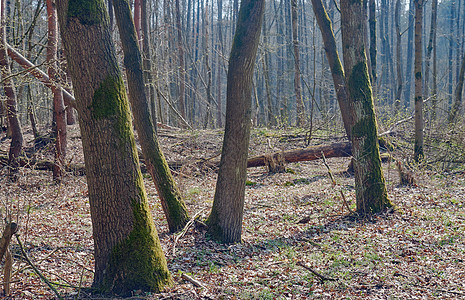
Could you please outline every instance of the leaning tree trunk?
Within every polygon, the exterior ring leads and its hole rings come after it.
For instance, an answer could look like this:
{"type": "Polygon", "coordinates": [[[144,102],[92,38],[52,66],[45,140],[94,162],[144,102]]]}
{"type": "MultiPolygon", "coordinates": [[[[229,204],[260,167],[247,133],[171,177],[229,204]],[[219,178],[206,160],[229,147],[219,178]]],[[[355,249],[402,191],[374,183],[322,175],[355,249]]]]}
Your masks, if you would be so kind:
{"type": "Polygon", "coordinates": [[[156,124],[152,124],[149,109],[148,99],[144,83],[141,52],[138,46],[134,24],[132,19],[128,0],[113,0],[115,15],[120,34],[124,55],[124,63],[128,80],[129,96],[131,103],[136,128],[147,168],[152,177],[158,192],[171,233],[182,229],[189,219],[186,207],[182,199],[181,194],[173,178],[161,149],[155,130],[156,124]]]}
{"type": "Polygon", "coordinates": [[[58,65],[57,60],[58,30],[57,15],[55,1],[51,0],[47,0],[46,3],[47,7],[48,25],[47,64],[48,62],[48,75],[52,83],[51,88],[53,99],[53,106],[56,132],[55,151],[55,161],[53,171],[53,179],[57,182],[61,182],[63,176],[67,144],[67,135],[65,107],[63,100],[63,97],[61,89],[58,85],[57,71],[58,65]]]}
{"type": "Polygon", "coordinates": [[[90,0],[84,5],[79,1],[59,0],[57,4],[58,14],[64,48],[68,62],[69,71],[73,82],[79,119],[85,162],[91,216],[93,228],[95,267],[93,287],[105,293],[127,295],[136,290],[151,292],[157,292],[172,282],[149,207],[139,165],[131,119],[131,115],[121,72],[118,67],[114,45],[111,36],[108,17],[103,0],[90,0]]]}
{"type": "Polygon", "coordinates": [[[7,49],[6,28],[5,0],[1,0],[1,10],[0,43],[0,63],[1,73],[3,80],[4,92],[7,99],[5,107],[8,123],[12,138],[9,150],[9,163],[12,173],[16,173],[18,166],[18,159],[23,146],[23,137],[20,124],[17,113],[16,104],[16,93],[14,83],[12,79],[10,66],[8,63],[7,49]]]}
{"type": "Polygon", "coordinates": [[[379,212],[392,205],[388,197],[381,163],[378,143],[376,119],[374,109],[372,91],[368,72],[366,54],[364,44],[364,36],[366,32],[366,25],[363,16],[363,0],[341,0],[341,17],[342,45],[347,88],[349,97],[349,112],[352,116],[354,122],[351,131],[351,137],[353,150],[354,164],[356,197],[357,211],[362,214],[379,212]]]}
{"type": "Polygon", "coordinates": [[[212,210],[207,221],[209,227],[207,232],[215,239],[227,243],[236,243],[241,241],[241,236],[247,167],[247,158],[250,130],[252,79],[263,17],[265,0],[242,0],[236,30],[230,55],[227,83],[227,99],[225,132],[220,165],[212,210]]]}
{"type": "Polygon", "coordinates": [[[331,20],[327,14],[321,0],[312,0],[312,5],[322,36],[324,44],[324,48],[330,67],[337,99],[341,112],[345,130],[350,141],[351,137],[351,129],[354,123],[352,115],[349,112],[349,103],[348,94],[345,81],[344,70],[338,55],[336,42],[332,28],[331,20]]]}
{"type": "Polygon", "coordinates": [[[415,54],[414,63],[415,85],[415,126],[414,149],[414,157],[415,161],[419,161],[423,159],[424,154],[423,149],[423,98],[422,75],[422,34],[423,12],[423,0],[414,0],[415,8],[415,54]]]}

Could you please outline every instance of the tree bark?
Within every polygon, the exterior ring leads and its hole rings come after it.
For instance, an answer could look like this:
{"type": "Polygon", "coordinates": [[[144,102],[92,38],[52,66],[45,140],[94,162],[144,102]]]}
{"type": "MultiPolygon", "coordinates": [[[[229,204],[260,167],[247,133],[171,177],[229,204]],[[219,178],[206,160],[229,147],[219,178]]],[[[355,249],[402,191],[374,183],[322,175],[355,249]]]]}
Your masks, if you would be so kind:
{"type": "Polygon", "coordinates": [[[423,129],[424,125],[423,114],[423,99],[422,76],[422,35],[423,13],[423,0],[414,0],[415,8],[415,55],[414,64],[415,86],[415,126],[414,149],[414,158],[417,162],[422,160],[424,155],[423,148],[423,129]]]}
{"type": "Polygon", "coordinates": [[[145,88],[142,67],[142,57],[138,46],[134,24],[132,20],[129,4],[127,0],[113,0],[116,20],[119,29],[124,55],[124,63],[128,80],[129,95],[136,128],[147,168],[152,177],[159,195],[162,206],[171,232],[175,232],[183,228],[189,219],[186,207],[182,199],[181,194],[167,165],[166,160],[161,150],[155,130],[156,124],[152,124],[149,110],[148,99],[145,88]]]}
{"type": "Polygon", "coordinates": [[[118,67],[115,50],[111,36],[108,17],[103,0],[90,0],[84,5],[78,0],[59,0],[57,4],[58,14],[63,43],[70,73],[74,86],[84,154],[94,242],[95,272],[93,286],[104,293],[128,295],[135,290],[158,292],[172,282],[149,207],[138,160],[131,120],[131,115],[121,72],[118,67]]]}
{"type": "Polygon", "coordinates": [[[215,239],[227,243],[237,243],[241,241],[241,236],[247,163],[247,157],[250,133],[251,99],[252,81],[255,61],[263,19],[265,0],[242,0],[237,25],[230,56],[227,84],[227,99],[225,133],[213,207],[207,222],[209,227],[207,232],[215,239]]]}
{"type": "Polygon", "coordinates": [[[380,158],[376,120],[374,109],[371,86],[369,78],[364,41],[364,36],[367,32],[363,16],[364,9],[362,5],[363,1],[341,0],[341,16],[342,46],[349,100],[349,112],[352,116],[354,122],[351,131],[352,148],[354,159],[354,167],[357,211],[362,214],[381,212],[392,205],[388,197],[380,158]]]}
{"type": "Polygon", "coordinates": [[[67,146],[67,135],[65,107],[61,88],[59,87],[57,71],[58,66],[57,62],[58,40],[58,30],[57,15],[55,1],[51,0],[47,0],[46,3],[47,7],[48,25],[47,64],[48,62],[48,75],[52,82],[51,89],[53,97],[53,107],[56,132],[55,151],[55,162],[53,170],[53,179],[57,182],[61,182],[63,176],[64,170],[63,170],[65,162],[67,146]]]}

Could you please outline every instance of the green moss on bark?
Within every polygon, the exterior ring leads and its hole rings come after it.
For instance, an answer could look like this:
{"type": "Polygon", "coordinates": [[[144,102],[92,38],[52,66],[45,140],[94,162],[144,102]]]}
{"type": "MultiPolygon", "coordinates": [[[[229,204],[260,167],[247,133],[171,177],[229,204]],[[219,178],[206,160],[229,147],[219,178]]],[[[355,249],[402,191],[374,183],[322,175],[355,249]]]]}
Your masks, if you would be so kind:
{"type": "Polygon", "coordinates": [[[67,14],[68,18],[77,18],[81,24],[86,25],[90,25],[97,24],[106,19],[105,16],[105,3],[101,0],[69,0],[68,5],[68,9],[67,14]]]}
{"type": "Polygon", "coordinates": [[[106,119],[112,121],[114,125],[114,128],[119,135],[120,141],[120,146],[124,147],[133,135],[132,129],[131,114],[125,88],[122,78],[115,76],[107,76],[101,83],[98,89],[95,90],[90,108],[93,118],[98,119],[106,119]]]}
{"type": "Polygon", "coordinates": [[[140,192],[140,199],[136,199],[132,201],[132,207],[134,218],[133,229],[128,238],[115,247],[112,252],[103,282],[102,291],[121,295],[130,295],[131,291],[138,290],[149,292],[160,292],[166,287],[173,284],[167,265],[149,209],[141,177],[138,179],[138,185],[140,192]]]}

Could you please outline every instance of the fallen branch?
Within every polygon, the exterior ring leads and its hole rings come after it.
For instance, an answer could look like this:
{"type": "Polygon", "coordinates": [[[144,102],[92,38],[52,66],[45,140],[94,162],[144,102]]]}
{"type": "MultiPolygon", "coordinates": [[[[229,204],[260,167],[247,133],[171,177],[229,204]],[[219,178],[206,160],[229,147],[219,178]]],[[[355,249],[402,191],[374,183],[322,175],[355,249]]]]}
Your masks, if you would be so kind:
{"type": "Polygon", "coordinates": [[[302,262],[300,261],[298,261],[297,264],[298,265],[304,268],[312,273],[318,277],[323,284],[324,282],[325,281],[337,281],[338,279],[327,277],[319,273],[310,267],[309,267],[302,262]]]}
{"type": "Polygon", "coordinates": [[[204,288],[206,289],[206,286],[199,281],[193,278],[185,273],[183,273],[182,272],[181,277],[184,279],[188,281],[194,285],[194,286],[204,288]]]}

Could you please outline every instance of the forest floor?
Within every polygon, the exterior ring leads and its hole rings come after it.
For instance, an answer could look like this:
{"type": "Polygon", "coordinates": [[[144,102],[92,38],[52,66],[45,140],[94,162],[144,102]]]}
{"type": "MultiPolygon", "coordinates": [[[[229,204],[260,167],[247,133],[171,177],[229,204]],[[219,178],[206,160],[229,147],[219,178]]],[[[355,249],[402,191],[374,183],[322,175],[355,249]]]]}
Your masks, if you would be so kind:
{"type": "MultiPolygon", "coordinates": [[[[161,242],[174,280],[174,286],[160,294],[148,295],[135,290],[133,299],[430,299],[456,299],[465,297],[465,172],[451,173],[438,172],[426,167],[415,169],[416,186],[400,186],[398,173],[392,161],[383,164],[389,195],[396,209],[364,219],[351,216],[341,197],[341,190],[351,209],[355,209],[354,178],[345,172],[351,158],[331,158],[327,161],[337,183],[334,187],[322,160],[287,164],[285,173],[269,174],[264,167],[249,168],[244,211],[242,243],[234,245],[219,244],[208,239],[202,226],[190,226],[182,237],[169,233],[155,189],[150,177],[145,174],[145,185],[161,242]],[[201,286],[195,286],[181,274],[186,274],[200,282],[201,286]]],[[[1,217],[11,215],[20,225],[19,236],[29,258],[45,277],[56,283],[55,287],[63,297],[90,299],[85,289],[91,285],[93,276],[93,242],[85,176],[67,175],[62,185],[53,184],[50,171],[24,168],[17,183],[7,182],[2,169],[0,189],[1,217]]],[[[207,217],[212,203],[217,175],[216,170],[193,163],[201,159],[218,159],[221,149],[222,131],[160,131],[160,138],[167,160],[185,162],[174,173],[191,216],[198,214],[202,220],[207,217]]],[[[19,248],[17,240],[13,238],[11,247],[14,260],[10,299],[50,299],[56,296],[27,264],[19,248]]],[[[250,156],[305,146],[304,131],[285,131],[254,129],[251,137],[250,156]]],[[[84,163],[77,125],[69,131],[68,160],[74,164],[84,163]]],[[[329,137],[331,133],[312,136],[312,145],[343,141],[329,137]]],[[[52,159],[52,150],[46,148],[36,154],[38,159],[52,159]]],[[[398,159],[405,158],[408,151],[396,148],[391,154],[398,159]]],[[[0,150],[6,151],[9,140],[2,140],[0,150]]],[[[25,140],[32,139],[29,133],[25,140]]]]}

